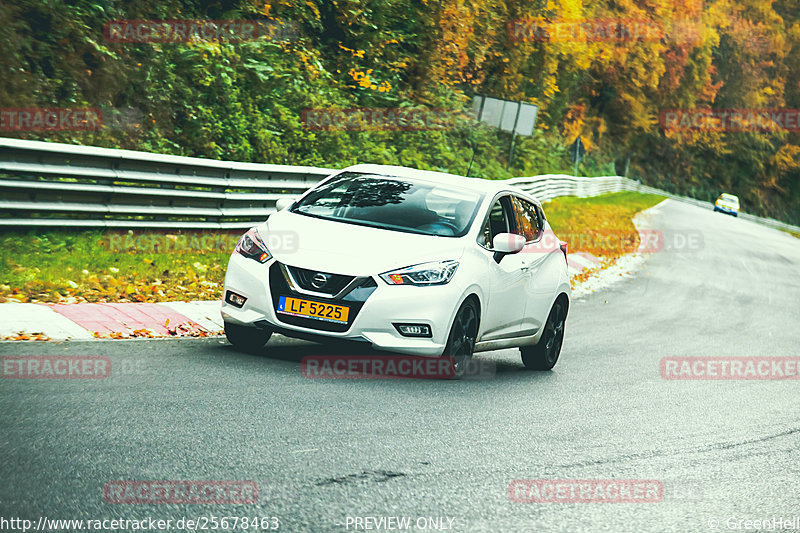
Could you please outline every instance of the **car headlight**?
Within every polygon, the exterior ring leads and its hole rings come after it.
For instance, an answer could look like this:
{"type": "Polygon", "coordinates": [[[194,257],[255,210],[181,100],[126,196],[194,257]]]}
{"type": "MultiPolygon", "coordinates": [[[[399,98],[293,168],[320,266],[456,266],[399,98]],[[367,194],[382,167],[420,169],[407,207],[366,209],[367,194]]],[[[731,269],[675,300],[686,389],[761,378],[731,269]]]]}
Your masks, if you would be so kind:
{"type": "Polygon", "coordinates": [[[252,228],[245,233],[239,240],[234,251],[243,256],[257,261],[261,263],[265,263],[272,258],[272,254],[268,250],[256,228],[252,228]]]}
{"type": "Polygon", "coordinates": [[[394,285],[439,285],[448,283],[453,276],[459,265],[458,261],[450,260],[424,263],[415,265],[381,274],[380,277],[389,284],[394,285]]]}

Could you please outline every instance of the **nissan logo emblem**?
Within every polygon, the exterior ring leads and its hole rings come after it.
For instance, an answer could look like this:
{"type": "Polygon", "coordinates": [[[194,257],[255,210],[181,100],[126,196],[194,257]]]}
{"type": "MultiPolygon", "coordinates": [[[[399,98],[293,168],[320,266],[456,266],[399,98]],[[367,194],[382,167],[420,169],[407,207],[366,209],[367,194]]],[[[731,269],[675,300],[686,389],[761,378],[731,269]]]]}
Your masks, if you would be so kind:
{"type": "Polygon", "coordinates": [[[313,287],[318,289],[324,287],[328,280],[329,276],[325,274],[321,273],[316,273],[313,277],[311,283],[313,287]]]}

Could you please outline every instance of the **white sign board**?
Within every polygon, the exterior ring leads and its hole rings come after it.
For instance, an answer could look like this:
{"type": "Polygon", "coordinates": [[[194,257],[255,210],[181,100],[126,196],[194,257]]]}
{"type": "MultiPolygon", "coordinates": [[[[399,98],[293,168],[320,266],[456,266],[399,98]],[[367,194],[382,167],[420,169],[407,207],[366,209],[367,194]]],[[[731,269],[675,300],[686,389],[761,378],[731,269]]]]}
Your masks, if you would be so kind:
{"type": "Polygon", "coordinates": [[[533,131],[538,113],[538,106],[521,102],[521,106],[517,122],[516,133],[520,135],[531,136],[533,131]]]}
{"type": "Polygon", "coordinates": [[[515,132],[520,135],[531,136],[534,128],[538,112],[538,106],[530,104],[497,99],[476,95],[472,102],[472,112],[476,119],[507,132],[515,132]]]}
{"type": "Polygon", "coordinates": [[[499,127],[502,119],[504,101],[502,100],[491,98],[485,98],[484,101],[482,113],[479,120],[495,127],[499,127]]]}

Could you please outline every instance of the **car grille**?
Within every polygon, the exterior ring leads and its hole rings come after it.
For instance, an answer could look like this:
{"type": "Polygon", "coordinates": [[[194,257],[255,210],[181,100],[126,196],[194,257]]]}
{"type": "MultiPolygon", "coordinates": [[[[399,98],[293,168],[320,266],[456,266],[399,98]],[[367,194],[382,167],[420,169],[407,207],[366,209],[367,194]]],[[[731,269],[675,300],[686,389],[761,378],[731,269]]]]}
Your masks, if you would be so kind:
{"type": "MultiPolygon", "coordinates": [[[[297,283],[302,283],[294,273],[298,270],[304,270],[275,262],[269,269],[269,282],[272,302],[277,319],[283,323],[320,331],[337,332],[347,332],[368,298],[377,287],[377,283],[370,277],[365,277],[361,282],[350,288],[347,293],[338,298],[306,295],[293,290],[286,281],[282,268],[287,268],[297,283]],[[347,323],[329,322],[279,313],[277,311],[280,296],[290,296],[318,302],[340,305],[345,305],[350,308],[347,323]]],[[[346,281],[337,280],[343,288],[356,278],[352,276],[339,276],[346,281]]],[[[312,288],[315,292],[323,292],[319,289],[312,288]]],[[[317,271],[305,270],[308,272],[317,273],[317,271]]]]}
{"type": "Polygon", "coordinates": [[[303,289],[310,291],[336,295],[350,283],[355,277],[310,270],[286,265],[286,267],[297,284],[303,289]],[[325,278],[324,283],[318,284],[322,278],[325,278]]]}

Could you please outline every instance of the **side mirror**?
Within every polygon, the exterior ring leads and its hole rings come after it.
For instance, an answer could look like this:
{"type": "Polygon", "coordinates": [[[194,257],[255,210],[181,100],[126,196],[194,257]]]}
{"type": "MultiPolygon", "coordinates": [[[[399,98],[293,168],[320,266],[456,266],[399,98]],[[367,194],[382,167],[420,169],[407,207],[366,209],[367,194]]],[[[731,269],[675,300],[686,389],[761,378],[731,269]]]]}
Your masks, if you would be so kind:
{"type": "Polygon", "coordinates": [[[276,211],[280,211],[290,206],[294,203],[295,197],[280,197],[276,202],[276,211]]]}
{"type": "Polygon", "coordinates": [[[509,233],[499,233],[494,237],[493,242],[494,259],[498,264],[504,255],[519,253],[524,247],[526,243],[525,238],[521,235],[509,233]]]}

